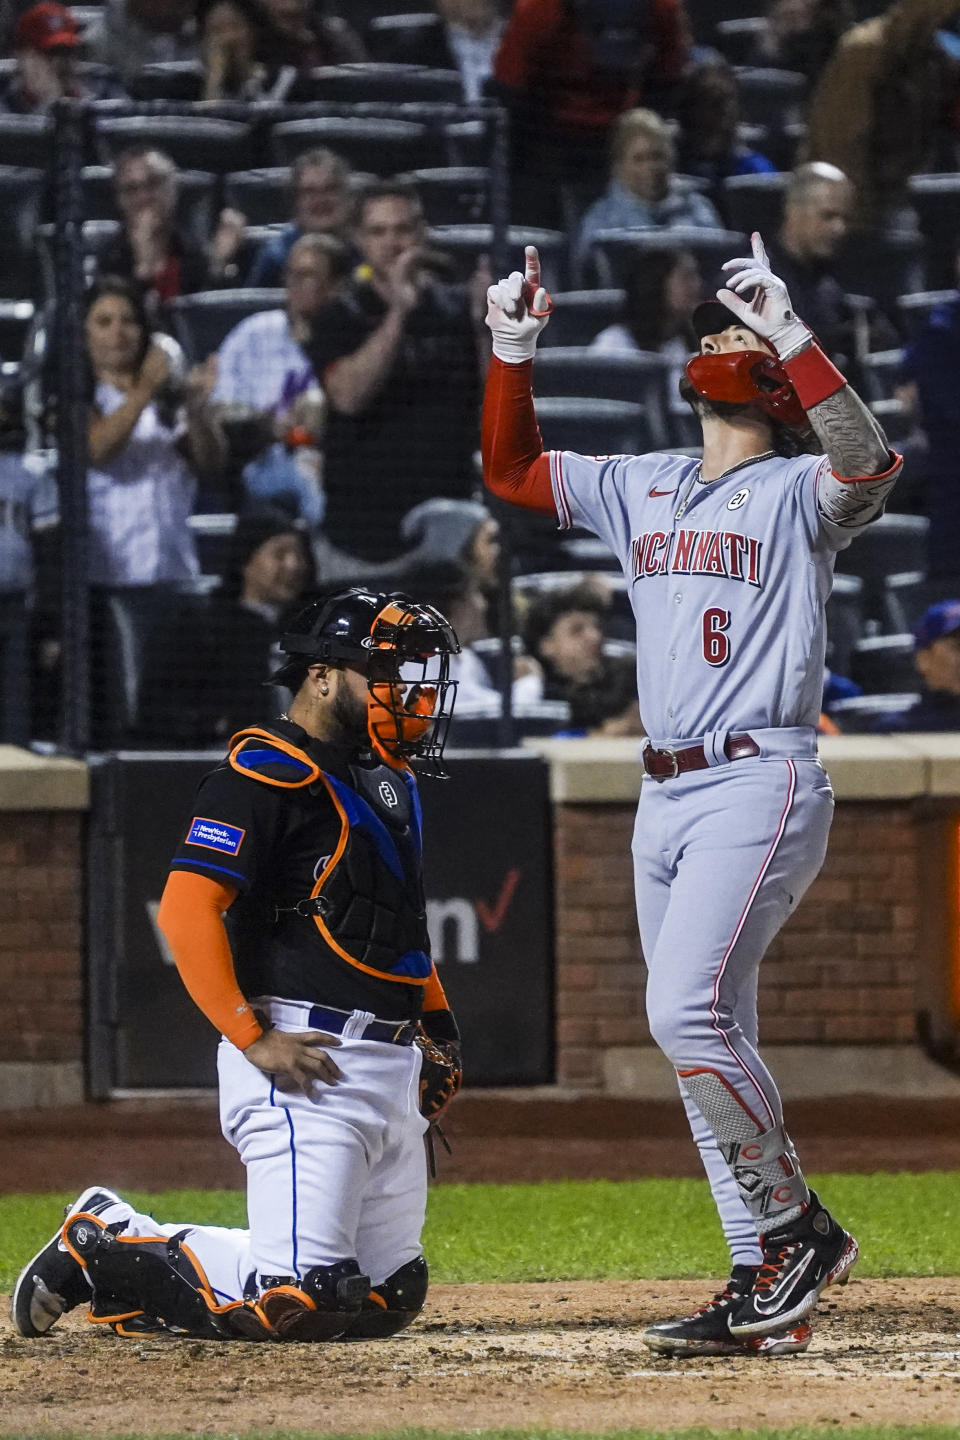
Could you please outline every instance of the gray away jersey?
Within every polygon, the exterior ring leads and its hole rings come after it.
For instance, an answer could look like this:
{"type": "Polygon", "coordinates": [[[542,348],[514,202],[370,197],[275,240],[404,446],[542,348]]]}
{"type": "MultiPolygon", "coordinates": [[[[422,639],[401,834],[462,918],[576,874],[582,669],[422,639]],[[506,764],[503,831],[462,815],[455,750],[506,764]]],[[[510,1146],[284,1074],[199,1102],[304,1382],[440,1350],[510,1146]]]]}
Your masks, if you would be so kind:
{"type": "Polygon", "coordinates": [[[868,485],[838,485],[825,456],[777,457],[752,463],[706,485],[699,480],[699,462],[686,457],[663,455],[588,457],[566,452],[549,452],[554,496],[561,527],[584,526],[608,544],[622,565],[636,621],[638,692],[645,731],[657,744],[693,740],[717,731],[736,733],[753,728],[816,726],[821,708],[825,649],[825,603],[831,590],[835,553],[880,511],[900,465],[872,485],[869,503],[851,503],[868,485]]]}

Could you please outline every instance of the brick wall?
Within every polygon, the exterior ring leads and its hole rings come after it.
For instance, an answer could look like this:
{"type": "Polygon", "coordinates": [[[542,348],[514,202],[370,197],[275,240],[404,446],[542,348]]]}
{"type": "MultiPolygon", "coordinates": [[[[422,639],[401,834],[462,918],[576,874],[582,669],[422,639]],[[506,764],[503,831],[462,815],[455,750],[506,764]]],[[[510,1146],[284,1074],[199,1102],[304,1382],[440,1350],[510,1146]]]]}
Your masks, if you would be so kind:
{"type": "MultiPolygon", "coordinates": [[[[769,1043],[899,1043],[915,1038],[915,958],[919,935],[918,886],[918,829],[912,806],[904,802],[848,802],[838,804],[824,869],[770,949],[761,969],[759,1009],[762,1038],[769,1043]]],[[[605,1047],[651,1044],[643,1012],[645,973],[634,913],[630,845],[635,809],[622,804],[566,804],[555,810],[557,1006],[557,1081],[578,1088],[601,1086],[605,1047]]]]}
{"type": "Polygon", "coordinates": [[[0,1029],[4,1037],[3,1062],[52,1062],[79,1061],[83,1054],[83,956],[81,920],[81,814],[67,811],[0,811],[0,1029]]]}

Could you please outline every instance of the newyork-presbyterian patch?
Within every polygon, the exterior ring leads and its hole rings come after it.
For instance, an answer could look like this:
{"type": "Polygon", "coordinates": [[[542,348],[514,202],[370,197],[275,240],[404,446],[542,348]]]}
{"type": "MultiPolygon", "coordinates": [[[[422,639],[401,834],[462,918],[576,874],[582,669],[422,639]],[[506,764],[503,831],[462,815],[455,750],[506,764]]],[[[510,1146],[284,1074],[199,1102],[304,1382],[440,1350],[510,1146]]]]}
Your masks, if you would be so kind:
{"type": "Polygon", "coordinates": [[[205,848],[209,848],[233,856],[237,855],[245,835],[244,829],[202,817],[195,817],[192,821],[185,843],[205,848]]]}

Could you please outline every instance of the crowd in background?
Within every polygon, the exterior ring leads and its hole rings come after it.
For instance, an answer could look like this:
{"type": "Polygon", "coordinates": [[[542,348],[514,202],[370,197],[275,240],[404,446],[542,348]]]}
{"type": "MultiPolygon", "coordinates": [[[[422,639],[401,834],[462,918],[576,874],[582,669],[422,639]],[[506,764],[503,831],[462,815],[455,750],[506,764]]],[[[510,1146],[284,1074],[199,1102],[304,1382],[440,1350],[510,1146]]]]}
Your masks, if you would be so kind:
{"type": "Polygon", "coordinates": [[[205,746],[277,710],[270,679],[285,618],[321,584],[355,579],[404,589],[448,613],[463,641],[455,738],[489,743],[506,682],[522,730],[564,734],[640,734],[625,588],[588,536],[559,541],[549,527],[486,509],[477,462],[479,406],[489,345],[482,321],[490,275],[490,127],[476,121],[444,129],[351,108],[366,98],[499,102],[510,119],[510,216],[518,237],[537,237],[557,304],[538,364],[537,393],[546,445],[590,451],[695,448],[700,437],[676,384],[694,344],[689,315],[744,232],[759,228],[797,309],[909,459],[889,517],[853,547],[831,604],[824,729],[960,729],[960,5],[939,0],[734,0],[439,0],[418,10],[385,0],[107,0],[99,7],[1,0],[0,185],[12,220],[0,254],[0,740],[56,739],[62,680],[51,278],[43,119],[63,96],[98,101],[84,174],[89,565],[94,648],[94,744],[205,746]],[[285,121],[281,105],[349,95],[339,119],[285,121]],[[164,98],[196,103],[189,115],[131,118],[128,103],[164,98]],[[497,550],[507,537],[514,575],[509,615],[498,587],[497,550]],[[512,671],[495,631],[514,630],[512,671]]]}

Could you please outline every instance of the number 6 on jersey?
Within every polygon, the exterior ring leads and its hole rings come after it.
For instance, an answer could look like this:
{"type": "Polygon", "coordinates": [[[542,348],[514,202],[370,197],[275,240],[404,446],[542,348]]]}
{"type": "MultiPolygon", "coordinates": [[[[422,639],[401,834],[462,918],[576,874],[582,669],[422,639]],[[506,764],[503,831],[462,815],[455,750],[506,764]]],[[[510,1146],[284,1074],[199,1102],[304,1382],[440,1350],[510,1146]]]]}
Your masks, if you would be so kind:
{"type": "Polygon", "coordinates": [[[702,618],[702,645],[704,658],[710,666],[721,667],[728,663],[730,656],[730,637],[725,633],[729,628],[731,620],[731,611],[717,607],[711,607],[704,611],[702,618]]]}

